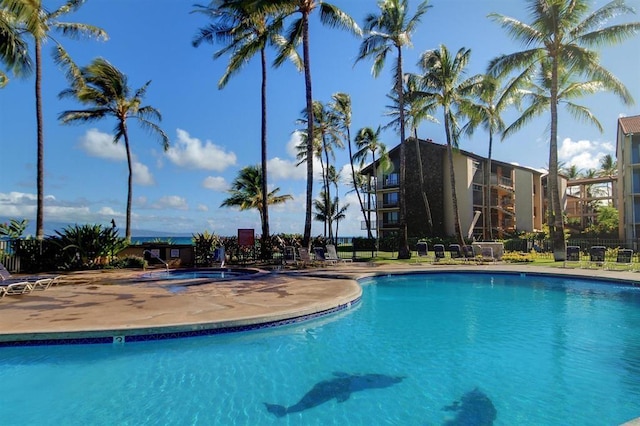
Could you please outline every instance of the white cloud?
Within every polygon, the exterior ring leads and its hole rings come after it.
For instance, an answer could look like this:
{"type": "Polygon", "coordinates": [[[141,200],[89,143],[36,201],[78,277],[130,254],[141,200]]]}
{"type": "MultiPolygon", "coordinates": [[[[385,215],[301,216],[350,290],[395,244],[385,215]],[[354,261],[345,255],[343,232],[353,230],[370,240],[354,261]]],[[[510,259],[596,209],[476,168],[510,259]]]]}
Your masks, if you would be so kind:
{"type": "Polygon", "coordinates": [[[90,156],[116,161],[126,161],[126,151],[124,143],[113,143],[113,136],[109,134],[101,132],[97,129],[93,128],[87,131],[80,139],[79,147],[90,156]]]}
{"type": "Polygon", "coordinates": [[[590,169],[599,169],[601,159],[604,155],[609,154],[615,156],[615,145],[609,141],[590,141],[586,140],[574,141],[569,138],[565,138],[562,142],[558,152],[558,157],[560,161],[564,162],[567,167],[574,165],[580,170],[584,172],[590,169]]]}
{"type": "Polygon", "coordinates": [[[301,134],[299,131],[294,131],[296,132],[293,132],[289,140],[286,145],[286,151],[288,155],[292,158],[296,159],[298,151],[297,147],[301,142],[302,141],[301,134]]]}
{"type": "Polygon", "coordinates": [[[162,197],[156,202],[152,206],[152,208],[157,209],[167,209],[188,210],[188,206],[185,198],[183,197],[173,195],[171,196],[166,196],[162,197]]]}
{"type": "Polygon", "coordinates": [[[280,159],[278,156],[268,161],[267,166],[269,179],[280,180],[304,180],[306,177],[306,164],[296,166],[296,162],[284,159],[280,159]]]}
{"type": "Polygon", "coordinates": [[[208,206],[207,206],[203,204],[198,204],[197,209],[199,211],[204,212],[208,212],[209,210],[208,206]]]}
{"type": "Polygon", "coordinates": [[[147,166],[141,163],[137,162],[133,162],[132,167],[133,179],[135,183],[141,185],[146,186],[155,185],[155,180],[153,176],[150,172],[147,166]]]}
{"type": "Polygon", "coordinates": [[[165,154],[170,161],[179,166],[188,168],[223,171],[228,167],[236,164],[236,155],[232,152],[225,152],[224,148],[217,146],[208,140],[204,143],[199,139],[190,137],[189,133],[181,129],[177,129],[177,140],[175,144],[171,146],[165,154]]]}
{"type": "Polygon", "coordinates": [[[207,176],[202,183],[202,186],[207,189],[222,192],[227,190],[229,186],[224,178],[221,177],[207,176]]]}

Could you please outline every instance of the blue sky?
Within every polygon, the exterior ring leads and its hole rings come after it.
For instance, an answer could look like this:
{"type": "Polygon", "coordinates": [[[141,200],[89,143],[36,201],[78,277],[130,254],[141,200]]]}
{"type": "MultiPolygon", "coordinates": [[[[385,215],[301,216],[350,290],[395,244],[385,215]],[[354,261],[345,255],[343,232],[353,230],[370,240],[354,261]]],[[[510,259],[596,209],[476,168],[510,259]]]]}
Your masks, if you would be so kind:
{"type": "MultiPolygon", "coordinates": [[[[260,70],[257,56],[220,91],[216,85],[227,64],[227,58],[213,59],[213,53],[221,46],[203,45],[194,49],[190,43],[199,28],[208,23],[203,15],[192,14],[193,2],[178,0],[88,0],[79,12],[67,16],[67,21],[89,23],[103,28],[109,35],[109,41],[76,41],[55,35],[81,67],[97,57],[104,57],[128,76],[130,86],[138,88],[151,79],[145,102],[159,109],[164,117],[160,125],[171,138],[171,150],[163,153],[158,141],[131,123],[130,137],[135,158],[132,228],[176,233],[186,235],[207,230],[222,235],[235,235],[238,228],[260,228],[258,212],[219,207],[229,186],[241,168],[260,162],[260,70]]],[[[113,217],[124,233],[127,170],[123,142],[115,146],[111,141],[114,122],[109,119],[87,125],[62,125],[56,120],[59,112],[79,106],[70,99],[59,100],[56,95],[68,85],[63,74],[51,60],[52,42],[44,48],[43,91],[45,130],[45,234],[52,234],[58,223],[109,223],[113,217]]],[[[444,43],[453,53],[463,46],[472,50],[468,74],[483,73],[490,58],[522,49],[487,15],[496,12],[529,22],[524,2],[513,0],[434,0],[413,38],[413,47],[404,51],[404,70],[415,73],[419,55],[444,43]]],[[[392,56],[378,79],[371,77],[371,61],[354,63],[361,40],[343,31],[322,27],[316,14],[311,20],[311,69],[314,99],[327,103],[334,92],[350,93],[353,106],[352,135],[361,127],[387,124],[384,114],[391,83],[392,56]]],[[[305,167],[295,167],[296,122],[304,105],[304,77],[289,63],[268,73],[268,131],[269,185],[295,197],[293,201],[270,209],[272,232],[302,233],[304,223],[305,167]]],[[[0,93],[0,218],[26,218],[34,225],[36,206],[36,150],[34,76],[12,80],[0,93]]],[[[576,122],[561,113],[559,130],[560,160],[583,169],[597,168],[602,155],[615,153],[617,117],[640,114],[640,36],[602,52],[602,63],[628,87],[637,103],[627,108],[612,94],[597,94],[581,101],[593,111],[606,130],[601,135],[595,127],[576,122]]],[[[548,162],[547,116],[504,141],[494,143],[493,159],[544,169],[548,162]]],[[[346,220],[340,223],[340,235],[363,235],[356,197],[344,185],[339,195],[350,204],[346,220]]],[[[365,14],[377,11],[376,0],[336,0],[332,1],[362,24],[365,14]]],[[[479,131],[470,139],[461,140],[461,148],[485,156],[488,148],[487,135],[479,131]]],[[[419,129],[419,137],[445,143],[443,125],[428,122],[419,129]]],[[[383,141],[391,148],[397,144],[398,136],[390,130],[383,133],[383,141]]],[[[347,150],[337,153],[336,166],[340,168],[348,164],[347,150]]],[[[312,235],[322,234],[322,224],[314,221],[312,235]]],[[[640,12],[640,0],[627,0],[628,4],[640,12]]],[[[639,14],[623,17],[624,22],[640,20],[639,14]]],[[[43,1],[51,8],[58,8],[61,1],[43,1]]],[[[320,188],[319,178],[315,185],[316,193],[320,188]]],[[[594,1],[596,7],[606,2],[594,1]]]]}

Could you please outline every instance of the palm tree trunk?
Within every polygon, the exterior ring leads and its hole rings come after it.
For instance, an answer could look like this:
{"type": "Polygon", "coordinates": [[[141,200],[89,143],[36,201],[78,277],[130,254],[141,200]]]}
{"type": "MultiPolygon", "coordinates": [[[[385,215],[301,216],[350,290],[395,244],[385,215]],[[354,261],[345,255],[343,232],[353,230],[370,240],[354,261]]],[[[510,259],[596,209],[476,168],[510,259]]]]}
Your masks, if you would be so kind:
{"type": "Polygon", "coordinates": [[[302,246],[306,248],[310,248],[312,211],[313,189],[313,111],[312,89],[309,52],[309,32],[308,13],[303,13],[302,19],[303,23],[303,58],[304,64],[305,86],[307,117],[307,172],[306,201],[305,222],[302,246]]]}
{"type": "Polygon", "coordinates": [[[424,176],[423,171],[421,154],[417,132],[417,128],[414,127],[414,136],[416,152],[416,156],[418,164],[419,177],[421,194],[425,208],[427,218],[427,222],[429,227],[429,231],[430,233],[433,229],[432,217],[429,203],[427,194],[425,189],[424,176]]]}
{"type": "MultiPolygon", "coordinates": [[[[325,182],[325,196],[326,206],[329,207],[331,201],[330,190],[329,173],[330,163],[327,144],[326,143],[325,136],[323,133],[322,140],[323,145],[323,149],[325,156],[326,165],[325,182]]],[[[333,219],[331,214],[327,215],[328,236],[329,240],[333,243],[333,219]]]]}
{"type": "Polygon", "coordinates": [[[37,201],[36,224],[36,238],[41,241],[44,237],[44,139],[42,103],[42,90],[41,86],[42,80],[42,47],[40,39],[34,36],[35,42],[36,74],[35,85],[36,109],[37,133],[37,201]]]}
{"type": "Polygon", "coordinates": [[[127,157],[128,173],[128,191],[127,195],[126,218],[126,225],[125,238],[127,242],[131,242],[131,222],[132,200],[132,184],[133,180],[132,167],[132,163],[128,133],[126,129],[126,123],[123,123],[125,144],[127,157]]]}
{"type": "Polygon", "coordinates": [[[455,171],[453,159],[453,149],[451,139],[451,133],[449,119],[449,114],[447,109],[445,109],[444,122],[447,141],[447,148],[450,172],[450,176],[452,196],[452,201],[454,217],[454,230],[456,235],[456,239],[461,246],[464,246],[464,241],[462,237],[457,198],[455,178],[455,171]]]}
{"type": "MultiPolygon", "coordinates": [[[[371,229],[370,220],[367,216],[365,209],[364,203],[357,184],[355,168],[353,159],[352,146],[349,128],[347,128],[347,132],[348,150],[349,154],[350,164],[352,175],[352,179],[354,187],[363,216],[366,224],[368,238],[371,239],[372,237],[371,229]]],[[[372,207],[369,203],[369,209],[372,207]]]]}
{"type": "Polygon", "coordinates": [[[270,236],[268,206],[267,157],[267,105],[266,101],[267,97],[267,64],[264,46],[261,50],[262,79],[261,92],[261,112],[262,116],[261,123],[261,156],[262,178],[262,189],[263,199],[261,211],[262,236],[261,249],[261,257],[263,261],[271,258],[270,236]]]}
{"type": "Polygon", "coordinates": [[[550,212],[548,219],[549,230],[555,261],[564,261],[566,257],[566,246],[564,237],[563,220],[560,192],[558,186],[558,163],[557,130],[557,113],[558,67],[557,58],[552,58],[552,81],[550,97],[551,127],[550,149],[549,160],[549,180],[548,185],[550,194],[549,195],[551,201],[550,212]]]}
{"type": "Polygon", "coordinates": [[[488,235],[488,240],[493,240],[492,228],[491,209],[491,185],[492,149],[492,145],[493,131],[489,128],[489,144],[487,165],[487,169],[485,172],[486,198],[485,205],[485,215],[484,219],[485,225],[485,235],[488,235]]]}
{"type": "Polygon", "coordinates": [[[399,202],[399,237],[398,259],[408,259],[412,256],[408,246],[406,200],[406,155],[404,105],[404,97],[402,79],[403,75],[402,68],[402,50],[398,46],[397,67],[397,72],[395,84],[399,102],[400,138],[400,169],[399,202]]]}

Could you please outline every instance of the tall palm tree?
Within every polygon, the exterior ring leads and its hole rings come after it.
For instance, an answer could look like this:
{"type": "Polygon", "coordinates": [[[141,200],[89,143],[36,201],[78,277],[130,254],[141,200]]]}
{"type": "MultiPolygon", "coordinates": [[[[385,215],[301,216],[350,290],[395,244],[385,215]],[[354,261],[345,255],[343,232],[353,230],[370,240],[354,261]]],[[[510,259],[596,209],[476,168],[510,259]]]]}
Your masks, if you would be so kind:
{"type": "MultiPolygon", "coordinates": [[[[276,13],[288,16],[299,15],[291,24],[285,33],[286,43],[282,45],[280,52],[275,61],[276,66],[283,63],[287,57],[291,55],[291,50],[302,43],[305,84],[305,92],[307,116],[307,135],[314,135],[313,105],[312,84],[310,63],[309,30],[309,19],[314,10],[319,9],[319,16],[322,23],[334,27],[345,29],[357,35],[361,35],[361,30],[352,18],[334,5],[321,0],[253,0],[259,7],[269,13],[276,13]]],[[[307,139],[307,175],[305,221],[302,245],[309,248],[311,241],[311,224],[313,193],[313,137],[307,139]]]]}
{"type": "MultiPolygon", "coordinates": [[[[411,95],[417,91],[416,85],[418,84],[417,80],[409,75],[405,75],[404,90],[404,107],[405,127],[410,128],[413,135],[416,154],[416,164],[419,176],[420,191],[425,209],[427,224],[431,231],[433,226],[431,211],[426,190],[426,184],[423,172],[423,167],[419,140],[418,137],[418,128],[421,123],[426,120],[433,122],[438,123],[437,119],[431,115],[431,111],[422,97],[411,95]]],[[[387,112],[386,114],[394,119],[384,127],[392,127],[399,130],[401,125],[400,116],[400,101],[397,93],[393,92],[386,97],[392,101],[391,105],[386,106],[387,112]]]]}
{"type": "Polygon", "coordinates": [[[131,234],[131,214],[133,183],[132,160],[128,126],[128,119],[136,121],[145,129],[160,139],[164,150],[169,148],[169,138],[156,122],[161,120],[161,113],[154,107],[141,105],[151,81],[146,82],[142,87],[134,91],[128,86],[127,77],[104,58],[96,58],[87,66],[80,69],[80,74],[75,80],[71,81],[71,87],[61,92],[60,97],[72,97],[88,108],[84,109],[63,111],[58,118],[64,123],[80,123],[96,121],[108,117],[116,119],[113,142],[117,143],[124,138],[128,169],[128,189],[126,213],[126,229],[125,238],[130,242],[131,234]]]}
{"type": "MultiPolygon", "coordinates": [[[[197,47],[203,42],[227,44],[213,55],[215,60],[228,53],[230,57],[228,65],[218,84],[219,89],[224,88],[232,76],[239,72],[243,65],[247,63],[251,57],[259,53],[261,64],[261,169],[263,174],[262,181],[263,186],[262,193],[267,193],[267,168],[267,68],[266,49],[269,45],[276,46],[281,43],[280,33],[282,28],[282,21],[279,16],[271,17],[264,12],[253,7],[247,1],[229,0],[212,0],[208,6],[196,5],[194,12],[203,14],[210,18],[213,22],[199,30],[192,42],[193,46],[197,47]]],[[[270,258],[270,239],[268,203],[262,203],[262,216],[261,256],[264,260],[270,258]]],[[[302,66],[295,54],[290,57],[299,68],[302,66]]]]}
{"type": "Polygon", "coordinates": [[[97,27],[85,24],[60,21],[61,16],[77,11],[85,0],[68,0],[56,10],[51,12],[44,7],[41,0],[2,0],[2,5],[11,13],[19,17],[20,31],[27,33],[33,38],[35,47],[35,86],[36,108],[37,146],[37,201],[36,224],[36,238],[40,239],[44,238],[44,128],[42,108],[42,44],[48,40],[52,40],[55,44],[56,52],[56,61],[66,63],[70,69],[74,68],[71,59],[60,43],[50,35],[51,31],[55,30],[66,36],[77,38],[84,36],[96,38],[107,39],[107,35],[105,31],[97,27]]]}
{"type": "MultiPolygon", "coordinates": [[[[377,179],[376,154],[379,154],[379,162],[380,166],[383,170],[389,168],[389,160],[386,145],[380,139],[381,127],[379,126],[375,131],[369,127],[362,128],[356,133],[355,142],[357,151],[353,154],[354,161],[358,161],[361,169],[370,153],[371,159],[373,178],[370,178],[367,182],[368,203],[369,207],[368,213],[365,217],[365,221],[367,228],[369,238],[372,238],[372,230],[370,213],[372,205],[371,195],[375,190],[377,186],[377,179]]],[[[378,235],[376,223],[376,238],[378,235]]]]}
{"type": "MultiPolygon", "coordinates": [[[[344,135],[344,138],[347,142],[353,187],[356,194],[361,211],[367,222],[364,203],[358,183],[358,179],[356,171],[350,130],[351,122],[351,99],[349,95],[345,93],[336,93],[332,96],[332,100],[330,107],[336,117],[338,127],[344,135]]],[[[371,227],[367,225],[368,238],[372,238],[371,231],[371,227]]],[[[337,229],[336,231],[336,238],[337,236],[337,229]]]]}
{"type": "MultiPolygon", "coordinates": [[[[230,197],[226,199],[221,203],[221,207],[238,207],[242,210],[256,209],[259,213],[262,224],[266,219],[263,215],[264,194],[262,181],[263,175],[259,165],[254,166],[247,166],[239,171],[237,176],[234,180],[229,191],[230,197]]],[[[281,204],[294,198],[290,195],[277,195],[281,188],[276,188],[267,193],[266,199],[268,204],[272,205],[281,204]]]]}
{"type": "Polygon", "coordinates": [[[477,127],[481,127],[488,132],[488,153],[484,173],[485,190],[484,203],[485,208],[483,213],[485,233],[483,237],[493,240],[493,229],[491,218],[491,179],[492,157],[493,140],[494,134],[500,135],[507,126],[501,116],[506,108],[513,103],[514,97],[518,89],[514,78],[502,87],[499,79],[486,75],[483,79],[480,93],[476,102],[470,106],[470,111],[471,119],[463,129],[464,132],[469,135],[473,133],[477,127]]]}
{"type": "Polygon", "coordinates": [[[503,75],[515,70],[526,70],[536,64],[541,64],[550,70],[549,97],[550,125],[548,194],[549,207],[547,219],[555,260],[562,261],[566,256],[566,245],[564,237],[563,212],[558,183],[558,113],[557,109],[561,70],[569,70],[590,80],[601,81],[610,90],[619,96],[626,105],[632,102],[631,94],[611,73],[600,65],[599,55],[593,48],[619,43],[640,31],[640,23],[629,23],[605,26],[610,19],[619,15],[633,12],[632,8],[628,7],[623,0],[614,0],[590,13],[588,0],[527,0],[531,20],[530,24],[499,14],[491,14],[490,17],[506,29],[512,38],[525,44],[526,50],[500,56],[492,60],[489,65],[489,72],[495,75],[503,75]]]}
{"type": "MultiPolygon", "coordinates": [[[[26,42],[21,36],[19,29],[21,19],[25,19],[25,16],[18,16],[24,11],[18,10],[11,11],[0,4],[0,63],[3,63],[7,70],[11,70],[14,75],[19,76],[29,73],[32,67],[31,60],[28,53],[28,47],[26,42]]],[[[0,70],[0,88],[4,87],[8,82],[9,79],[7,74],[0,70]]]]}
{"type": "Polygon", "coordinates": [[[464,79],[465,70],[470,58],[470,50],[462,47],[453,57],[443,44],[438,49],[426,51],[421,56],[418,65],[422,72],[419,78],[419,92],[413,95],[424,97],[429,108],[436,106],[442,109],[446,137],[454,218],[454,231],[459,244],[464,245],[463,235],[460,223],[455,180],[455,172],[453,160],[453,150],[458,148],[461,129],[459,123],[461,116],[470,114],[473,103],[473,97],[479,93],[482,87],[483,78],[480,74],[464,79]]]}
{"type": "Polygon", "coordinates": [[[356,62],[373,56],[374,63],[372,69],[373,76],[378,77],[384,65],[385,60],[388,54],[395,50],[396,58],[393,81],[399,104],[400,136],[400,166],[399,223],[400,224],[398,258],[407,259],[412,256],[408,246],[407,232],[405,176],[406,172],[404,100],[403,85],[403,69],[402,48],[411,46],[411,36],[429,7],[426,0],[420,2],[414,15],[409,17],[408,0],[379,0],[378,5],[380,14],[369,14],[365,19],[364,31],[366,35],[361,45],[356,62]]]}

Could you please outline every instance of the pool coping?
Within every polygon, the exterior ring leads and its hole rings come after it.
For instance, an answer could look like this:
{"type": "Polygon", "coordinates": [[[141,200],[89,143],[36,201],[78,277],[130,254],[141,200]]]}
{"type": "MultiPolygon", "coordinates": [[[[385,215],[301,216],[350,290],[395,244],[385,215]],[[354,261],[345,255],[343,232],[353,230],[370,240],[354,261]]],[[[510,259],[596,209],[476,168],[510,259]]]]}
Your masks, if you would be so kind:
{"type": "MultiPolygon", "coordinates": [[[[269,302],[281,303],[280,299],[266,299],[267,309],[258,309],[254,306],[238,306],[238,315],[221,317],[218,312],[209,312],[209,319],[185,321],[175,317],[160,317],[140,327],[123,320],[119,326],[110,327],[90,326],[72,329],[64,328],[64,311],[49,318],[49,323],[35,321],[36,326],[32,329],[19,332],[0,331],[0,347],[71,344],[111,343],[116,344],[174,338],[180,338],[254,330],[274,327],[306,321],[348,309],[360,302],[362,287],[358,281],[370,277],[402,274],[459,272],[472,273],[520,274],[546,276],[567,276],[640,286],[640,273],[628,271],[614,271],[573,268],[543,267],[521,264],[468,265],[417,264],[387,265],[360,264],[300,271],[276,272],[262,272],[251,276],[265,282],[272,280],[278,281],[278,291],[286,293],[285,299],[291,297],[293,302],[291,306],[269,307],[269,302]],[[297,291],[306,285],[307,291],[297,291]]],[[[214,294],[222,284],[207,284],[189,286],[183,302],[189,304],[192,297],[197,298],[210,297],[228,302],[228,294],[214,294]]],[[[14,314],[22,313],[23,319],[26,312],[34,316],[40,315],[37,304],[29,307],[31,294],[13,300],[14,314]]],[[[238,297],[238,291],[245,291],[256,279],[225,280],[224,285],[230,289],[231,298],[238,297]]],[[[4,309],[6,297],[0,303],[0,323],[9,324],[12,313],[4,309]]],[[[113,291],[116,297],[123,296],[117,291],[132,291],[131,287],[122,288],[118,285],[102,286],[113,291]]],[[[86,288],[99,285],[105,279],[99,275],[97,279],[85,284],[86,288]]],[[[140,294],[142,299],[158,297],[158,292],[140,294]]],[[[128,277],[135,276],[138,271],[129,273],[128,277]]],[[[256,290],[256,294],[264,291],[264,287],[256,290]]],[[[73,294],[67,300],[79,296],[73,294]]],[[[254,297],[249,304],[256,303],[254,297]]],[[[83,295],[91,298],[91,293],[83,295]]],[[[146,284],[143,289],[150,288],[146,284]]]]}

